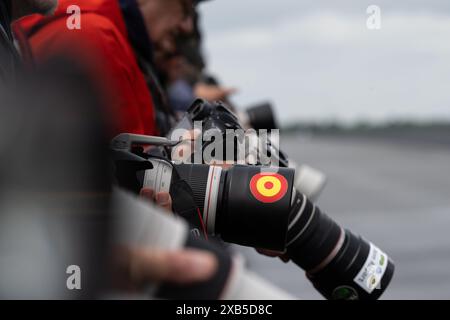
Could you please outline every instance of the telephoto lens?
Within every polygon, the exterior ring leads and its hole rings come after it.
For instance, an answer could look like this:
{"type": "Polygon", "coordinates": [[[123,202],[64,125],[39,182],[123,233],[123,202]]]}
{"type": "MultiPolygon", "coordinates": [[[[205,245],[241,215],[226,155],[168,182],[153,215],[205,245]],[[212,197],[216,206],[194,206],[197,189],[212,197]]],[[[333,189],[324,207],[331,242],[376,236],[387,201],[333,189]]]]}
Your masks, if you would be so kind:
{"type": "Polygon", "coordinates": [[[295,193],[289,227],[287,245],[287,254],[293,262],[305,270],[308,278],[322,295],[328,299],[359,300],[371,300],[378,299],[383,293],[392,279],[394,271],[394,265],[392,261],[386,254],[373,244],[347,230],[345,230],[326,215],[303,195],[295,193]]]}
{"type": "Polygon", "coordinates": [[[201,208],[209,233],[219,234],[223,240],[245,245],[264,248],[271,248],[282,251],[287,247],[287,255],[306,272],[316,289],[327,299],[358,299],[365,300],[378,299],[387,287],[393,275],[394,265],[387,255],[371,243],[341,227],[326,215],[302,194],[296,192],[293,187],[291,173],[282,169],[276,174],[259,173],[257,167],[236,166],[226,171],[219,167],[209,166],[181,165],[176,167],[180,175],[193,188],[196,202],[201,208]],[[280,242],[285,236],[282,227],[286,216],[284,210],[288,206],[290,211],[287,238],[283,250],[280,242]],[[275,219],[274,215],[280,215],[279,219],[275,219]]]}
{"type": "Polygon", "coordinates": [[[238,117],[241,122],[246,127],[250,127],[256,130],[264,129],[268,130],[275,129],[279,129],[279,128],[272,105],[268,102],[266,102],[249,108],[243,113],[239,113],[238,117]]]}
{"type": "Polygon", "coordinates": [[[184,217],[202,233],[203,229],[207,234],[220,236],[225,241],[247,246],[283,251],[285,247],[293,192],[294,170],[287,168],[265,168],[254,166],[235,166],[227,170],[220,167],[197,164],[182,164],[176,165],[164,159],[150,157],[146,159],[130,152],[114,150],[113,154],[115,166],[115,175],[118,185],[137,193],[143,188],[149,188],[158,192],[162,191],[170,193],[173,200],[175,213],[184,217]],[[193,204],[199,210],[200,218],[196,211],[191,209],[193,204]],[[193,203],[189,205],[189,195],[193,203]]]}

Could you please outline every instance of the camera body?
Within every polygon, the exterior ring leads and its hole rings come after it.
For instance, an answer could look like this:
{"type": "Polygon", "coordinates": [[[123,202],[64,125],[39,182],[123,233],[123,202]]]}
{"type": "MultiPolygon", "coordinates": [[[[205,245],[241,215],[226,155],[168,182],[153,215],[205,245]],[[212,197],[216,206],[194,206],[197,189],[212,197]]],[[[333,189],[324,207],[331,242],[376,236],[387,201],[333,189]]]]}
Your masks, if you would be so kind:
{"type": "MultiPolygon", "coordinates": [[[[215,133],[220,133],[223,143],[222,157],[218,157],[212,161],[226,161],[256,165],[262,165],[280,167],[288,167],[295,170],[295,179],[294,184],[297,190],[312,200],[317,199],[326,185],[327,177],[323,172],[307,165],[298,165],[293,161],[279,148],[278,131],[271,131],[278,128],[271,105],[266,103],[252,108],[248,116],[244,117],[240,114],[236,115],[221,102],[210,103],[204,100],[198,99],[191,106],[183,118],[171,132],[170,136],[179,129],[188,130],[199,129],[196,123],[201,123],[201,129],[204,134],[201,138],[201,148],[196,148],[194,152],[200,153],[208,148],[215,140],[215,133]],[[244,136],[235,133],[244,130],[242,126],[246,129],[245,139],[248,144],[244,146],[244,158],[238,153],[243,150],[239,144],[244,136]]],[[[192,154],[191,162],[197,159],[192,154]]],[[[203,157],[202,162],[209,163],[203,157]]],[[[177,136],[171,138],[177,140],[177,136]]]]}

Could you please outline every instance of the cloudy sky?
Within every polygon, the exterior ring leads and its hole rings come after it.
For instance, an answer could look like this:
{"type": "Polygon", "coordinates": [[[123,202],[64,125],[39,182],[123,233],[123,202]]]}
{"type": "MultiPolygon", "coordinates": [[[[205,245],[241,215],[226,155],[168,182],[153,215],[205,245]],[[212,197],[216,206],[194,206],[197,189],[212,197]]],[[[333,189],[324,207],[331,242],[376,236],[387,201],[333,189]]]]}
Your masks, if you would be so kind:
{"type": "Polygon", "coordinates": [[[238,87],[240,91],[233,100],[243,106],[269,99],[276,105],[280,118],[284,123],[296,120],[338,120],[348,122],[360,120],[381,121],[400,118],[424,120],[450,119],[450,0],[327,0],[215,0],[202,5],[202,23],[206,36],[205,51],[208,58],[210,71],[218,76],[224,84],[238,87]],[[369,16],[366,12],[369,5],[378,5],[381,10],[381,30],[369,30],[365,24],[369,16]]]}

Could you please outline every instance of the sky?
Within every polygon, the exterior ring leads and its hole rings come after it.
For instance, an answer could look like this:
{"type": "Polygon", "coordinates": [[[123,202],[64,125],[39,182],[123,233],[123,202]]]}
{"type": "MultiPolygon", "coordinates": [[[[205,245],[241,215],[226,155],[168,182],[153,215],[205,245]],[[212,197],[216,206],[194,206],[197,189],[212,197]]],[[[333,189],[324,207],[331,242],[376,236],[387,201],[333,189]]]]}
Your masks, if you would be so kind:
{"type": "Polygon", "coordinates": [[[224,85],[239,88],[239,93],[234,96],[233,101],[244,108],[269,99],[276,106],[279,120],[283,123],[302,121],[336,121],[351,123],[360,121],[381,122],[400,119],[421,121],[450,120],[450,1],[446,0],[326,0],[212,0],[201,5],[202,23],[205,39],[204,48],[210,72],[218,77],[224,85]],[[380,30],[369,30],[366,23],[370,16],[366,10],[371,4],[380,7],[380,30]]]}

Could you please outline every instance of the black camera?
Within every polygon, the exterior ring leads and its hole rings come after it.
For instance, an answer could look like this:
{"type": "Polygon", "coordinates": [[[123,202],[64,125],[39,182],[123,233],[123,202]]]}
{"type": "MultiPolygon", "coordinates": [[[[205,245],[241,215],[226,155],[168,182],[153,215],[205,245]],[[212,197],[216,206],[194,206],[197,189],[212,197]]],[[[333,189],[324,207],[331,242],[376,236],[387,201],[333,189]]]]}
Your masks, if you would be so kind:
{"type": "MultiPolygon", "coordinates": [[[[253,129],[246,132],[240,123],[238,116],[228,109],[225,104],[219,101],[211,103],[201,99],[197,99],[190,107],[183,118],[172,130],[169,134],[170,140],[178,140],[184,131],[189,130],[201,129],[202,135],[202,141],[200,150],[195,149],[194,152],[201,153],[209,148],[211,144],[221,145],[221,149],[215,148],[220,154],[212,154],[212,159],[219,162],[224,161],[230,161],[238,163],[241,161],[249,165],[248,157],[251,153],[255,158],[249,164],[283,167],[289,167],[289,162],[286,155],[280,150],[277,144],[272,142],[273,137],[270,126],[267,128],[258,128],[259,132],[253,129]],[[199,123],[200,128],[196,127],[199,123]]],[[[261,113],[269,107],[266,106],[256,107],[261,113]]],[[[209,164],[210,159],[201,159],[204,163],[209,164]]],[[[194,162],[194,153],[190,162],[194,162]]]]}
{"type": "MultiPolygon", "coordinates": [[[[115,157],[117,181],[120,185],[136,192],[144,187],[170,192],[176,204],[178,198],[187,199],[189,195],[179,195],[181,190],[188,191],[194,202],[197,211],[183,209],[184,200],[180,207],[174,204],[174,211],[184,217],[189,211],[188,219],[206,233],[217,234],[227,241],[250,246],[281,251],[285,250],[290,259],[307,272],[307,275],[319,292],[329,299],[378,299],[391,281],[394,270],[394,264],[386,254],[371,243],[341,227],[326,215],[303,195],[297,192],[293,186],[293,170],[286,168],[269,168],[254,166],[236,166],[227,170],[215,166],[188,164],[175,165],[169,161],[143,153],[135,154],[123,149],[135,142],[143,143],[146,137],[124,134],[114,138],[113,145],[115,157]]],[[[164,138],[148,138],[147,144],[154,144],[164,138]]],[[[177,144],[166,140],[167,145],[177,144]]]]}
{"type": "Polygon", "coordinates": [[[182,136],[178,132],[197,129],[201,123],[202,139],[200,148],[195,147],[190,162],[199,162],[193,158],[207,150],[214,144],[215,152],[219,150],[219,154],[204,152],[208,155],[199,159],[208,165],[216,161],[229,161],[242,164],[262,165],[280,167],[287,167],[295,169],[295,180],[294,184],[297,190],[304,194],[311,200],[317,199],[325,186],[327,179],[324,173],[310,166],[302,164],[298,165],[288,157],[279,147],[278,132],[270,131],[277,128],[272,106],[268,103],[259,105],[249,109],[247,115],[235,114],[221,102],[215,102],[211,103],[204,100],[198,99],[191,106],[183,118],[171,132],[168,136],[173,140],[177,140],[182,136]],[[251,126],[248,122],[253,118],[251,126]],[[217,140],[223,143],[221,147],[217,140]],[[248,128],[245,132],[243,128],[248,128]]]}
{"type": "Polygon", "coordinates": [[[247,109],[243,112],[238,112],[238,117],[240,121],[243,125],[245,127],[253,128],[257,130],[264,129],[270,130],[271,129],[279,129],[278,123],[275,116],[274,109],[271,103],[265,102],[253,106],[247,109]]]}
{"type": "MultiPolygon", "coordinates": [[[[136,193],[142,188],[150,188],[158,192],[163,191],[171,193],[173,201],[174,211],[187,219],[199,234],[219,235],[225,241],[243,245],[283,251],[285,248],[293,190],[294,170],[287,168],[265,168],[254,166],[234,166],[230,169],[200,164],[175,164],[167,160],[144,153],[132,153],[126,150],[112,149],[115,167],[115,177],[119,185],[136,193]]],[[[116,147],[121,139],[133,139],[133,135],[123,135],[116,137],[116,147]]]]}

